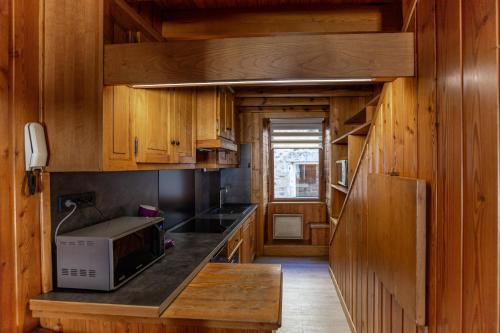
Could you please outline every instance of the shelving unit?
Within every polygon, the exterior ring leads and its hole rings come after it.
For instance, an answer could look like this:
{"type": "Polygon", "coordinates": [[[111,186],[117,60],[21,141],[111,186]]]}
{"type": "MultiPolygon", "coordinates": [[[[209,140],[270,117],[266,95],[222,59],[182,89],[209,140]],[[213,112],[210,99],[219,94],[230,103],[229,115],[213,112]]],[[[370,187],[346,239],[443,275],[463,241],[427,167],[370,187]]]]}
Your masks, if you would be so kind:
{"type": "Polygon", "coordinates": [[[340,100],[332,108],[331,121],[332,137],[330,148],[331,157],[330,194],[330,214],[331,236],[336,228],[341,210],[347,197],[354,175],[357,166],[366,140],[366,137],[371,127],[373,117],[380,98],[380,93],[368,100],[362,97],[340,100]],[[348,182],[349,186],[341,186],[338,182],[337,170],[334,166],[336,161],[342,159],[348,159],[348,182]]]}
{"type": "Polygon", "coordinates": [[[342,145],[347,145],[348,143],[348,137],[354,135],[367,135],[368,132],[371,125],[371,121],[369,122],[363,123],[362,125],[358,126],[352,130],[332,141],[333,144],[342,145]]]}
{"type": "Polygon", "coordinates": [[[380,94],[379,94],[374,97],[361,109],[346,120],[344,122],[345,125],[358,124],[362,124],[366,122],[371,121],[373,114],[380,98],[380,94]]]}

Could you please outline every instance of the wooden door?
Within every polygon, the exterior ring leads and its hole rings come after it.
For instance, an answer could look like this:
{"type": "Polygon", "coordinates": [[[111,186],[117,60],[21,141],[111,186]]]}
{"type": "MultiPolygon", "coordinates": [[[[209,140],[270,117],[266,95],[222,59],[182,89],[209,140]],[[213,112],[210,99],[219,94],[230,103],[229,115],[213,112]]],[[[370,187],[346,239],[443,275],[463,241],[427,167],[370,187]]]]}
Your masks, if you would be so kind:
{"type": "Polygon", "coordinates": [[[227,119],[226,106],[226,102],[227,94],[225,88],[220,88],[217,92],[218,96],[217,100],[218,102],[217,109],[219,117],[218,118],[218,134],[219,136],[224,138],[228,138],[228,133],[226,127],[227,119]]]}
{"type": "Polygon", "coordinates": [[[172,116],[170,98],[171,100],[171,91],[164,89],[134,89],[132,105],[136,121],[136,140],[137,156],[136,161],[139,163],[169,163],[173,161],[173,151],[175,146],[172,142],[173,137],[172,132],[172,116]]]}
{"type": "Polygon", "coordinates": [[[133,155],[132,120],[130,106],[130,89],[126,86],[105,86],[103,94],[104,101],[103,114],[103,134],[105,147],[104,152],[104,159],[125,161],[129,161],[133,155]]]}
{"type": "Polygon", "coordinates": [[[194,89],[176,89],[172,91],[172,108],[175,121],[173,122],[174,128],[171,129],[174,134],[173,140],[175,141],[175,163],[196,163],[196,93],[194,89]]]}
{"type": "Polygon", "coordinates": [[[226,138],[227,138],[233,141],[235,140],[235,130],[234,101],[234,97],[232,93],[228,91],[226,91],[225,100],[225,115],[226,113],[225,122],[226,138]]]}

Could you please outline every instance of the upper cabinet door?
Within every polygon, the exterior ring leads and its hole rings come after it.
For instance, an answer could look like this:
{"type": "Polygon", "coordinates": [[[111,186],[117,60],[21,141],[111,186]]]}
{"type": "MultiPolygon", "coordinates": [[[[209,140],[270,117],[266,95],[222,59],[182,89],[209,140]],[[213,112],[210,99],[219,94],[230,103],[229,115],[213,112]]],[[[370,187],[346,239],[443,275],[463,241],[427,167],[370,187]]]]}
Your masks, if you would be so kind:
{"type": "Polygon", "coordinates": [[[133,153],[133,141],[131,125],[132,118],[130,108],[130,89],[126,86],[105,86],[103,92],[103,97],[105,101],[103,109],[103,126],[104,148],[105,159],[114,160],[121,160],[128,161],[132,159],[133,153]]]}
{"type": "Polygon", "coordinates": [[[226,93],[225,105],[226,119],[226,123],[225,125],[227,134],[227,138],[233,141],[235,140],[235,129],[234,102],[234,97],[232,93],[228,91],[226,93]]]}
{"type": "Polygon", "coordinates": [[[226,102],[227,93],[225,88],[221,88],[219,89],[218,90],[218,107],[217,107],[219,115],[219,120],[218,124],[219,130],[219,136],[225,138],[229,139],[229,137],[226,124],[227,123],[226,102]]]}
{"type": "Polygon", "coordinates": [[[174,117],[175,121],[173,130],[174,134],[176,157],[176,163],[196,163],[196,91],[193,89],[176,89],[172,91],[172,109],[174,113],[174,117]]]}
{"type": "Polygon", "coordinates": [[[168,163],[175,162],[173,154],[175,143],[172,131],[173,126],[172,122],[174,117],[171,108],[171,91],[164,89],[134,89],[132,107],[133,107],[136,121],[136,148],[137,156],[136,161],[139,163],[168,163]]]}

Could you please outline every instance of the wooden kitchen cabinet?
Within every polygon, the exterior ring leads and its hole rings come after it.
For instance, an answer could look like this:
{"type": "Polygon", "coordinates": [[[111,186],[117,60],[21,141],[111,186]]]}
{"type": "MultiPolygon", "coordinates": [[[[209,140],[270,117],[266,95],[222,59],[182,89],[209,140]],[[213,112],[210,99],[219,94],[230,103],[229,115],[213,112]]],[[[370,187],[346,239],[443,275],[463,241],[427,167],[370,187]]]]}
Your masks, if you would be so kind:
{"type": "Polygon", "coordinates": [[[174,121],[173,137],[175,141],[175,163],[196,163],[196,130],[197,126],[196,107],[196,89],[176,88],[177,89],[171,89],[172,100],[171,98],[174,121]]]}
{"type": "Polygon", "coordinates": [[[134,141],[136,158],[134,159],[138,163],[171,163],[175,162],[175,142],[174,128],[175,124],[172,99],[172,94],[166,89],[132,89],[131,107],[136,120],[135,125],[136,133],[134,141]]]}
{"type": "Polygon", "coordinates": [[[243,239],[241,255],[241,263],[249,263],[253,262],[255,255],[255,213],[252,214],[247,220],[244,224],[242,228],[242,239],[243,239]]]}
{"type": "Polygon", "coordinates": [[[228,88],[222,87],[200,88],[197,93],[197,120],[200,125],[197,129],[197,148],[202,148],[211,149],[220,148],[234,151],[238,150],[235,141],[235,133],[234,96],[228,88]]]}
{"type": "MultiPolygon", "coordinates": [[[[103,90],[102,123],[102,130],[97,126],[87,135],[75,135],[72,140],[73,150],[68,148],[61,149],[59,145],[50,145],[50,142],[64,140],[67,135],[65,131],[57,132],[55,125],[59,123],[58,119],[61,115],[48,110],[44,115],[49,141],[51,157],[57,157],[49,161],[48,171],[110,171],[133,170],[148,170],[178,168],[193,168],[196,161],[196,89],[136,89],[125,86],[105,86],[103,90]],[[87,156],[92,156],[83,163],[78,156],[80,150],[87,156]],[[96,136],[91,142],[88,137],[91,135],[96,136]],[[63,155],[67,159],[60,159],[63,155]]],[[[68,111],[63,117],[69,118],[79,116],[68,111]]],[[[70,121],[68,126],[75,126],[70,121]]]]}
{"type": "Polygon", "coordinates": [[[222,149],[214,149],[216,150],[197,151],[196,166],[198,168],[208,168],[212,169],[237,167],[240,163],[239,153],[237,151],[233,151],[222,149]]]}
{"type": "Polygon", "coordinates": [[[195,89],[133,89],[131,105],[136,119],[136,135],[134,144],[136,148],[137,155],[136,162],[141,163],[194,163],[196,159],[196,108],[195,89]]]}

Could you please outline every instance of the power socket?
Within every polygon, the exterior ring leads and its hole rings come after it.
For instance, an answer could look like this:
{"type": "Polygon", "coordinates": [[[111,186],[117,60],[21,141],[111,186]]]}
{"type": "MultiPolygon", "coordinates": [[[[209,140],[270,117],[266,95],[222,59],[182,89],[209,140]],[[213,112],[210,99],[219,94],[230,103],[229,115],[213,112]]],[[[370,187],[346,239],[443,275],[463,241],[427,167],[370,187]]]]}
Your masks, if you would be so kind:
{"type": "Polygon", "coordinates": [[[63,195],[58,197],[58,211],[63,212],[68,211],[72,209],[72,207],[66,207],[64,203],[68,200],[70,200],[76,203],[78,208],[92,207],[96,205],[96,196],[95,192],[85,192],[83,193],[63,195]]]}

